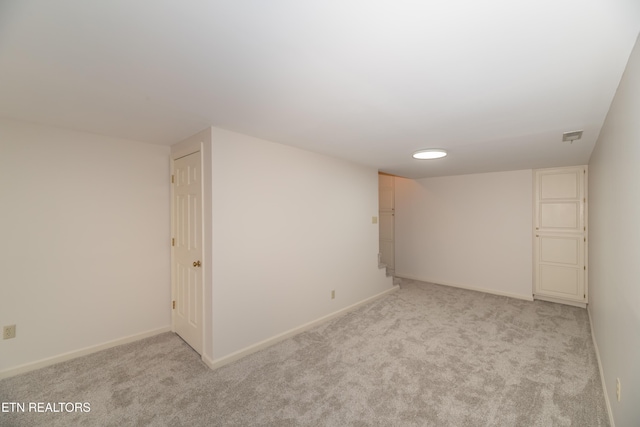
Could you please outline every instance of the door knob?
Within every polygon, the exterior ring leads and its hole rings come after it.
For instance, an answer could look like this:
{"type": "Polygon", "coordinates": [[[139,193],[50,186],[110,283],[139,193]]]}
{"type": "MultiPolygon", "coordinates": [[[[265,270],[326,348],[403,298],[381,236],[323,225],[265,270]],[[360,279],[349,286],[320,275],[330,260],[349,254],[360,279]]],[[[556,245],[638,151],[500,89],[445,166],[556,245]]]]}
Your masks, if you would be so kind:
{"type": "Polygon", "coordinates": [[[198,260],[197,262],[193,262],[193,266],[195,267],[199,267],[201,266],[201,262],[198,260]]]}

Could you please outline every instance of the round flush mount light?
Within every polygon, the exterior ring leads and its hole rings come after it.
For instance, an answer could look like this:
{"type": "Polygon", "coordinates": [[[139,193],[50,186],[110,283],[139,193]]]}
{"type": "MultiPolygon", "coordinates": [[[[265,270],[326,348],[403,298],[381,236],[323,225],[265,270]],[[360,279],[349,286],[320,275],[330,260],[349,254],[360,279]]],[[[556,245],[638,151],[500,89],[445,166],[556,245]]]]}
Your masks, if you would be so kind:
{"type": "Polygon", "coordinates": [[[440,149],[423,149],[425,150],[420,150],[412,154],[413,158],[421,160],[432,159],[436,159],[441,158],[447,156],[447,151],[440,149]]]}

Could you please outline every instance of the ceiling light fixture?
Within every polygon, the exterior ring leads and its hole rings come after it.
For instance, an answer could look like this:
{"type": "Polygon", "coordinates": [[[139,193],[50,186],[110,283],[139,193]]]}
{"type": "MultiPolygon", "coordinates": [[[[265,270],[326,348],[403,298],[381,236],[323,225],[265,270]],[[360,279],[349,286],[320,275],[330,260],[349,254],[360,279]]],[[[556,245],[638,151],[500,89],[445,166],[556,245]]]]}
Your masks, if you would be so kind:
{"type": "Polygon", "coordinates": [[[425,150],[420,150],[413,153],[413,158],[421,160],[434,159],[442,158],[447,156],[447,151],[440,149],[423,149],[425,150]]]}

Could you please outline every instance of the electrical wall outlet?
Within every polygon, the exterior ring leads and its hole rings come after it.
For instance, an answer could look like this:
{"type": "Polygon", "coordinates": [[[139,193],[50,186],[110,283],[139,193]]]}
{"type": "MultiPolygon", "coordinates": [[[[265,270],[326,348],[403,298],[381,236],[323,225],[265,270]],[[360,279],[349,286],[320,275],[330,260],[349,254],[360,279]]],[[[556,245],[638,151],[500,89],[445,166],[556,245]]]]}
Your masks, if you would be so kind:
{"type": "Polygon", "coordinates": [[[3,331],[3,340],[15,338],[16,334],[16,325],[7,325],[9,326],[4,326],[3,331]]]}
{"type": "Polygon", "coordinates": [[[620,379],[618,378],[616,378],[616,392],[617,400],[620,401],[621,401],[621,386],[620,379]]]}

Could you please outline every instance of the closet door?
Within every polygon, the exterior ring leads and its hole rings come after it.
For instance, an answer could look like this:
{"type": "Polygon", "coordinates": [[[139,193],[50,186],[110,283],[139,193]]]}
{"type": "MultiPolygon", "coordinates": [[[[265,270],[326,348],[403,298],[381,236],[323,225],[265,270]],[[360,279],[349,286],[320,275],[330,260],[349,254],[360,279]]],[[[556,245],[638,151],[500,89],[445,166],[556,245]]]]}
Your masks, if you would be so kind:
{"type": "Polygon", "coordinates": [[[534,170],[535,195],[534,242],[534,298],[567,303],[581,306],[587,303],[586,266],[586,166],[565,168],[534,170]]]}
{"type": "Polygon", "coordinates": [[[395,267],[394,240],[395,214],[394,197],[395,199],[394,177],[389,175],[379,174],[379,242],[380,262],[392,271],[395,267]]]}

